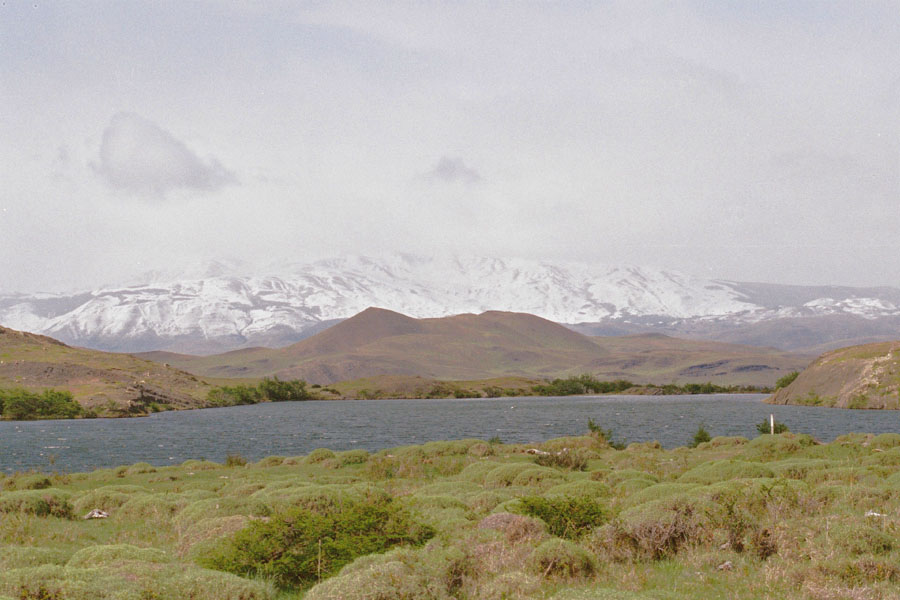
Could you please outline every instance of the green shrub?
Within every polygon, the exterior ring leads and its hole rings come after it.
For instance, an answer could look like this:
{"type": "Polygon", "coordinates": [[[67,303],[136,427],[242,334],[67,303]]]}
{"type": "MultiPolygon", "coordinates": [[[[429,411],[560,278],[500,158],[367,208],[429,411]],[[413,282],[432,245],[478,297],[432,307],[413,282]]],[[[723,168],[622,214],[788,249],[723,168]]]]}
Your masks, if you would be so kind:
{"type": "Polygon", "coordinates": [[[883,433],[872,438],[869,445],[873,448],[884,449],[891,449],[900,446],[900,434],[896,433],[883,433]]]}
{"type": "Polygon", "coordinates": [[[272,378],[265,377],[259,384],[257,388],[261,397],[265,401],[275,402],[290,401],[301,401],[310,399],[310,394],[306,388],[306,382],[302,380],[280,380],[277,376],[272,378]]]}
{"type": "Polygon", "coordinates": [[[201,471],[218,469],[222,467],[222,465],[206,460],[189,459],[183,462],[180,466],[189,471],[201,471]]]}
{"type": "MultiPolygon", "coordinates": [[[[256,463],[256,466],[266,468],[279,466],[284,463],[285,457],[283,456],[269,456],[262,459],[256,463]]],[[[228,466],[227,461],[226,462],[226,466],[228,466]]]]}
{"type": "Polygon", "coordinates": [[[684,547],[709,541],[715,530],[714,516],[722,510],[711,501],[692,496],[688,494],[675,494],[670,497],[644,503],[625,511],[604,531],[609,537],[609,543],[632,557],[658,559],[671,557],[684,547]]]}
{"type": "Polygon", "coordinates": [[[238,467],[245,466],[248,461],[244,457],[237,453],[229,453],[226,457],[225,463],[224,463],[226,467],[238,467]]]}
{"type": "Polygon", "coordinates": [[[478,529],[488,529],[500,532],[504,535],[509,543],[515,543],[543,538],[546,534],[546,523],[540,519],[507,512],[495,512],[481,520],[478,525],[478,529]]]}
{"type": "Polygon", "coordinates": [[[660,479],[653,474],[633,469],[618,469],[610,472],[606,477],[606,481],[610,486],[615,486],[620,482],[630,479],[644,479],[653,483],[657,483],[660,479]]]}
{"type": "Polygon", "coordinates": [[[569,541],[560,539],[548,539],[536,547],[529,558],[528,563],[531,571],[544,576],[567,578],[582,577],[587,576],[594,572],[595,568],[594,558],[582,547],[569,541]]]}
{"type": "Polygon", "coordinates": [[[786,387],[792,383],[799,375],[799,371],[793,371],[783,376],[776,381],[775,390],[786,387]]]}
{"type": "Polygon", "coordinates": [[[467,553],[455,547],[430,546],[426,549],[415,551],[405,548],[398,548],[381,555],[373,555],[360,557],[348,565],[335,577],[326,580],[312,588],[304,598],[310,600],[444,600],[472,597],[462,588],[470,581],[478,576],[467,553]]]}
{"type": "Polygon", "coordinates": [[[538,455],[535,461],[538,465],[550,467],[555,467],[577,471],[581,471],[585,470],[589,459],[595,457],[597,453],[581,448],[575,448],[573,449],[566,449],[551,453],[538,455]]]}
{"type": "Polygon", "coordinates": [[[240,513],[228,516],[204,518],[191,524],[179,538],[178,549],[179,555],[193,557],[209,554],[220,543],[222,538],[232,536],[247,525],[250,518],[240,513]]]}
{"type": "Polygon", "coordinates": [[[40,393],[27,391],[23,388],[14,388],[10,389],[0,389],[0,407],[3,419],[18,420],[72,418],[87,416],[82,406],[75,401],[71,392],[48,389],[40,393]]]}
{"type": "Polygon", "coordinates": [[[854,555],[864,555],[868,554],[879,555],[889,553],[900,545],[900,540],[882,530],[866,525],[862,526],[857,525],[839,527],[831,534],[837,545],[854,555]]]}
{"type": "Polygon", "coordinates": [[[590,497],[585,496],[577,497],[555,497],[527,496],[519,499],[519,511],[526,515],[541,519],[547,524],[548,530],[553,536],[575,539],[589,532],[595,527],[603,524],[608,519],[608,511],[604,505],[590,497]]]}
{"type": "Polygon", "coordinates": [[[139,486],[120,485],[122,486],[115,485],[111,486],[102,486],[83,493],[75,498],[73,504],[74,509],[78,515],[80,515],[95,508],[110,512],[120,507],[133,497],[137,493],[147,493],[147,489],[139,486]]]}
{"type": "MultiPolygon", "coordinates": [[[[497,466],[492,463],[486,463],[492,466],[484,476],[483,480],[485,487],[491,488],[495,488],[511,486],[519,475],[523,472],[538,468],[532,463],[528,462],[526,463],[513,463],[501,464],[497,466]]],[[[474,472],[476,465],[472,465],[462,470],[461,475],[474,472]]]]}
{"type": "Polygon", "coordinates": [[[320,579],[332,575],[358,556],[385,551],[399,544],[421,544],[432,536],[433,531],[414,522],[407,511],[389,499],[379,498],[372,501],[345,503],[341,510],[320,513],[296,506],[275,514],[267,521],[255,521],[201,560],[203,565],[244,576],[269,578],[281,586],[307,586],[320,579]]]}
{"type": "Polygon", "coordinates": [[[611,429],[603,429],[601,425],[597,423],[590,417],[588,420],[588,428],[591,435],[596,438],[602,443],[604,443],[617,450],[621,450],[625,448],[626,444],[624,440],[614,441],[614,435],[611,429]]]}
{"type": "Polygon", "coordinates": [[[335,457],[340,467],[343,467],[354,465],[365,464],[370,456],[369,452],[363,449],[355,449],[342,452],[336,453],[335,457]]]}
{"type": "Polygon", "coordinates": [[[312,588],[304,598],[310,600],[431,600],[436,597],[427,582],[417,575],[411,566],[400,561],[394,560],[369,564],[365,567],[353,570],[327,580],[312,588]]]}
{"type": "Polygon", "coordinates": [[[712,438],[709,433],[701,423],[697,430],[694,434],[689,447],[694,448],[698,446],[702,443],[710,442],[712,438]]]}
{"type": "Polygon", "coordinates": [[[70,493],[52,488],[38,490],[26,490],[7,492],[0,494],[0,513],[12,513],[29,514],[41,517],[51,516],[67,519],[73,518],[73,508],[69,502],[70,493]]]}
{"type": "Polygon", "coordinates": [[[783,433],[774,435],[761,435],[749,442],[743,449],[741,454],[743,458],[762,460],[778,460],[787,458],[805,449],[818,444],[811,436],[804,434],[783,433]]]}
{"type": "Polygon", "coordinates": [[[128,467],[125,471],[127,475],[133,475],[140,474],[153,473],[158,472],[156,468],[148,463],[144,462],[140,462],[132,465],[128,467]]]}
{"type": "MultiPolygon", "coordinates": [[[[486,479],[490,472],[502,465],[503,463],[488,460],[484,461],[479,461],[468,465],[461,470],[458,477],[463,480],[481,485],[484,484],[486,479]]],[[[506,485],[510,485],[512,481],[511,477],[506,485]]]]}
{"type": "Polygon", "coordinates": [[[532,468],[521,470],[512,481],[512,485],[526,487],[533,486],[544,487],[548,485],[553,485],[557,482],[564,479],[564,476],[556,470],[551,468],[538,466],[532,466],[532,468]]]}
{"type": "MultiPolygon", "coordinates": [[[[764,419],[764,420],[756,424],[756,428],[759,434],[772,434],[772,425],[768,419],[764,419]]],[[[774,423],[774,433],[777,434],[785,433],[790,431],[787,425],[776,420],[774,423]]]]}
{"type": "Polygon", "coordinates": [[[167,496],[162,494],[153,494],[140,493],[132,495],[130,499],[120,506],[117,512],[117,516],[128,518],[150,518],[167,520],[174,515],[178,508],[177,504],[167,496]]]}
{"type": "Polygon", "coordinates": [[[625,508],[638,506],[644,503],[659,500],[668,497],[680,494],[685,494],[698,486],[693,483],[682,482],[668,482],[649,485],[641,489],[637,490],[623,500],[621,506],[625,508]]]}
{"type": "Polygon", "coordinates": [[[614,486],[612,491],[616,496],[629,498],[634,494],[646,488],[656,485],[653,481],[643,478],[629,478],[621,481],[614,486]]]}
{"type": "Polygon", "coordinates": [[[3,481],[3,489],[10,490],[32,490],[45,489],[51,487],[52,483],[46,475],[39,473],[29,473],[25,474],[18,474],[8,478],[3,481]]]}
{"type": "Polygon", "coordinates": [[[308,464],[315,464],[330,459],[335,458],[334,452],[325,448],[318,448],[309,453],[306,457],[305,462],[308,464]]]}

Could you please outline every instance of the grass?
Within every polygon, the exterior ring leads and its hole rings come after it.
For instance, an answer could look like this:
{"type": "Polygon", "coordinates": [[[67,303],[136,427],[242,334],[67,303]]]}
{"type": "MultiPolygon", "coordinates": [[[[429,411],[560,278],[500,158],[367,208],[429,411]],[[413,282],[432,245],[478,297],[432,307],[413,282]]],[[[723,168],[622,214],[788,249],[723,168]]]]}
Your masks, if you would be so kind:
{"type": "Polygon", "coordinates": [[[693,448],[661,449],[652,444],[633,444],[619,451],[590,436],[553,439],[536,446],[462,440],[386,449],[378,452],[317,450],[306,456],[270,457],[256,463],[192,461],[176,466],[129,465],[87,473],[57,474],[22,473],[0,478],[0,599],[183,599],[200,597],[249,600],[396,599],[590,599],[800,598],[900,599],[900,434],[851,434],[824,445],[804,435],[785,433],[754,438],[714,438],[693,448]],[[429,536],[397,537],[392,548],[354,527],[375,508],[393,507],[369,525],[402,517],[402,531],[430,531],[429,536]],[[380,552],[355,557],[317,528],[332,529],[330,518],[345,531],[355,531],[380,552]],[[531,447],[556,452],[566,448],[585,452],[584,465],[540,464],[531,447]],[[303,578],[277,576],[276,552],[287,552],[306,574],[303,578]],[[81,519],[93,507],[110,512],[108,519],[81,519]],[[236,549],[256,547],[267,562],[253,554],[235,555],[236,549]]]}

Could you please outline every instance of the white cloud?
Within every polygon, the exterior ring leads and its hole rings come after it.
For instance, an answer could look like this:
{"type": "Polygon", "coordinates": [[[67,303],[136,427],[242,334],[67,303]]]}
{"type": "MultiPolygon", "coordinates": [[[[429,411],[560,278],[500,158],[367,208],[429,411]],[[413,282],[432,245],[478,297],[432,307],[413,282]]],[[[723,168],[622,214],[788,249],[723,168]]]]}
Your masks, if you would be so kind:
{"type": "Polygon", "coordinates": [[[117,113],[103,133],[98,163],[93,164],[95,171],[113,188],[124,191],[160,197],[173,190],[179,189],[213,191],[237,182],[235,175],[214,158],[201,159],[184,143],[156,124],[134,113],[117,113]]]}
{"type": "Polygon", "coordinates": [[[434,167],[427,173],[426,177],[433,181],[439,181],[451,183],[459,182],[469,184],[474,184],[483,181],[483,178],[477,170],[466,165],[462,158],[442,156],[434,167]]]}

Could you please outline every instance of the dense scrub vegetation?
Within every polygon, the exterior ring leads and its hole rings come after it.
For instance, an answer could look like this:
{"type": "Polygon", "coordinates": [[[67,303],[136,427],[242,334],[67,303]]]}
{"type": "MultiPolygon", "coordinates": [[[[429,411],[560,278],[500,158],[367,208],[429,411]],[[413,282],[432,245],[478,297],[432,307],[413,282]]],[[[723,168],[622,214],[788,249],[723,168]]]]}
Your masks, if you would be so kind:
{"type": "Polygon", "coordinates": [[[780,378],[776,381],[775,390],[779,389],[784,388],[791,384],[799,375],[799,371],[793,371],[785,375],[780,378]]]}
{"type": "Polygon", "coordinates": [[[281,380],[277,377],[272,378],[265,378],[255,386],[241,384],[233,386],[223,386],[215,387],[208,392],[207,401],[210,405],[215,407],[254,404],[261,402],[299,401],[312,399],[313,395],[307,390],[305,380],[281,380]]]}
{"type": "Polygon", "coordinates": [[[308,586],[332,575],[357,557],[384,552],[400,544],[420,545],[434,534],[432,527],[418,525],[400,504],[388,496],[379,495],[360,501],[349,501],[317,511],[302,507],[289,507],[281,510],[264,521],[255,521],[202,559],[201,563],[213,568],[238,574],[269,579],[281,587],[308,586]]]}
{"type": "Polygon", "coordinates": [[[599,394],[620,393],[628,391],[639,391],[643,393],[673,395],[687,394],[691,395],[698,394],[765,392],[771,391],[770,389],[751,386],[718,385],[710,383],[667,384],[663,385],[651,384],[637,384],[626,380],[600,381],[588,373],[563,379],[557,378],[544,385],[533,386],[532,390],[536,395],[547,396],[562,396],[586,394],[599,394]]]}
{"type": "Polygon", "coordinates": [[[86,410],[75,400],[70,392],[48,389],[40,393],[20,388],[11,389],[0,389],[0,415],[3,419],[13,420],[59,419],[96,416],[94,414],[86,410]]]}
{"type": "Polygon", "coordinates": [[[373,452],[316,450],[303,457],[268,457],[254,463],[234,454],[227,465],[195,460],[171,468],[139,464],[81,474],[23,473],[0,477],[0,592],[2,600],[97,599],[348,600],[458,600],[593,599],[654,600],[792,598],[804,600],[897,599],[900,579],[900,434],[848,434],[827,445],[799,433],[694,440],[697,447],[665,450],[654,443],[634,443],[618,451],[607,442],[608,432],[596,425],[590,435],[555,439],[532,445],[506,445],[478,440],[434,442],[373,452]],[[109,512],[107,519],[82,520],[94,507],[109,512]]]}

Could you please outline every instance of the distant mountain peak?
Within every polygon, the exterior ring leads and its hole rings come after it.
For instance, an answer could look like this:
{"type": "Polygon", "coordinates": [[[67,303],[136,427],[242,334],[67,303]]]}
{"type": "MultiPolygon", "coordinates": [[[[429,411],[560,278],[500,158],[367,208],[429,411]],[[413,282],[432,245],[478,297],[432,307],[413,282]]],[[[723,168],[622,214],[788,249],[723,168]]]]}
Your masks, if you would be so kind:
{"type": "Polygon", "coordinates": [[[878,338],[900,328],[900,290],[892,288],[811,287],[731,282],[699,278],[667,270],[559,261],[469,256],[429,257],[398,253],[381,256],[350,256],[256,268],[232,259],[201,262],[179,270],[149,274],[139,282],[70,294],[11,294],[0,297],[0,323],[13,328],[48,335],[75,345],[121,351],[169,350],[196,353],[211,353],[252,346],[286,346],[372,307],[420,319],[499,311],[532,314],[556,323],[601,325],[600,330],[618,334],[656,332],[676,335],[731,336],[728,340],[786,347],[793,343],[777,331],[765,331],[764,324],[792,318],[806,327],[816,319],[833,321],[827,334],[810,333],[800,345],[812,345],[860,335],[878,338]],[[750,326],[755,332],[732,337],[750,326]],[[898,324],[885,326],[885,319],[895,319],[898,324]]]}

